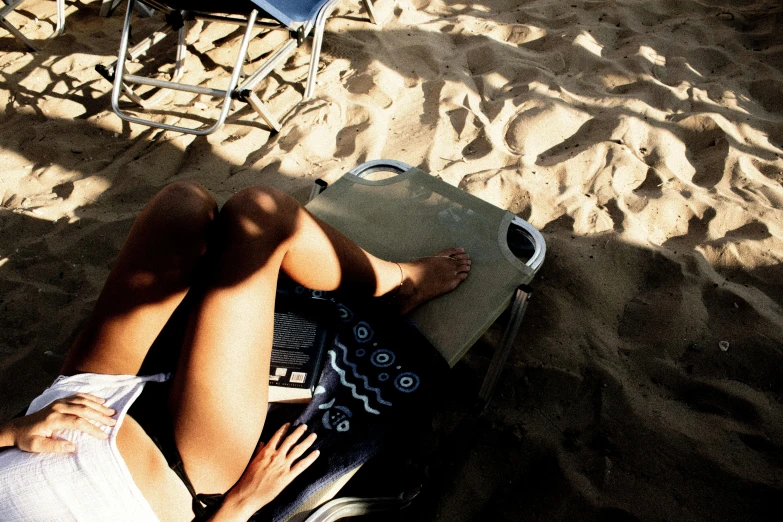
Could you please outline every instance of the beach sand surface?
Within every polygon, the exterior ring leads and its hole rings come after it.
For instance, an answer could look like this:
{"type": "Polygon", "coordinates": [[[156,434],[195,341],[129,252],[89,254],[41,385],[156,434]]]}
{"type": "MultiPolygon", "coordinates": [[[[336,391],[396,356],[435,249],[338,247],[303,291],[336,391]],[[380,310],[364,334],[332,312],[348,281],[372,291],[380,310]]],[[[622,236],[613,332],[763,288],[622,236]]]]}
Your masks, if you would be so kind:
{"type": "MultiPolygon", "coordinates": [[[[344,1],[327,24],[315,97],[301,104],[310,46],[303,46],[261,86],[260,94],[284,125],[276,135],[249,109],[238,103],[227,124],[212,135],[200,138],[123,123],[110,111],[110,86],[93,68],[116,58],[124,6],[112,18],[99,18],[99,1],[67,1],[67,32],[32,54],[0,27],[0,419],[14,415],[55,378],[64,355],[87,316],[135,215],[154,192],[174,180],[202,183],[222,203],[241,188],[258,183],[274,186],[305,202],[314,178],[332,181],[362,161],[383,158],[402,160],[526,219],[542,231],[549,249],[520,335],[493,400],[481,418],[469,420],[470,408],[500,332],[493,327],[452,373],[454,392],[434,418],[434,446],[441,449],[421,498],[405,516],[412,520],[468,521],[473,520],[777,520],[783,510],[783,28],[783,8],[778,0],[591,1],[587,0],[377,0],[382,25],[370,25],[359,1],[344,1]]],[[[231,27],[196,22],[188,31],[187,81],[216,87],[226,80],[241,35],[231,27]]],[[[219,112],[215,100],[181,94],[166,97],[153,116],[156,120],[197,126],[219,112]]],[[[51,33],[55,1],[29,0],[7,19],[32,39],[51,33]]],[[[174,46],[131,63],[130,70],[166,75],[174,46]]],[[[252,43],[252,54],[264,53],[280,38],[273,34],[252,43]]],[[[160,24],[157,18],[139,20],[134,34],[142,35],[160,24]]]]}

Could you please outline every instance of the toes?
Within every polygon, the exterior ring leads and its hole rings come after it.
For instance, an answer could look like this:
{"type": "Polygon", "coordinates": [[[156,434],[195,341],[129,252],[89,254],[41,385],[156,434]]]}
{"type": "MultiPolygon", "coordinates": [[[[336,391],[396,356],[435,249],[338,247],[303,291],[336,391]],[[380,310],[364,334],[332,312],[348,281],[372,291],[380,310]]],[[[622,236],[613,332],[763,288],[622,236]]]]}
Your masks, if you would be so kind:
{"type": "Polygon", "coordinates": [[[447,286],[447,291],[455,290],[462,282],[466,280],[467,276],[467,273],[457,273],[453,279],[451,279],[447,286]]]}
{"type": "Polygon", "coordinates": [[[461,254],[455,254],[448,257],[450,257],[456,261],[462,261],[469,260],[470,258],[468,254],[464,253],[459,253],[461,254]]]}
{"type": "Polygon", "coordinates": [[[462,254],[465,252],[464,248],[449,248],[441,251],[436,254],[437,256],[450,257],[457,255],[462,254]]]}
{"type": "Polygon", "coordinates": [[[463,261],[457,263],[457,272],[466,272],[470,270],[472,264],[470,260],[461,260],[463,261]]]}

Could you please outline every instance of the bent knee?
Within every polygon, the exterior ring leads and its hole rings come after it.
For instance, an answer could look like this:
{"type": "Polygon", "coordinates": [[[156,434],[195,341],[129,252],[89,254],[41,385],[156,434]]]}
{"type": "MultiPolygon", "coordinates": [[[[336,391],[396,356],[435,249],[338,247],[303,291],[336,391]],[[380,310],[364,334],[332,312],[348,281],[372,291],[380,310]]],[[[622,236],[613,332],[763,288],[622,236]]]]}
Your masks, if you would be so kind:
{"type": "Polygon", "coordinates": [[[284,193],[270,187],[254,186],[240,190],[226,202],[221,211],[221,219],[227,220],[231,226],[236,227],[240,233],[251,236],[258,236],[262,235],[271,236],[281,240],[291,235],[295,229],[298,214],[301,208],[297,201],[284,193]]]}
{"type": "Polygon", "coordinates": [[[209,239],[211,227],[217,215],[217,204],[208,191],[196,183],[184,181],[179,181],[166,186],[157,193],[144,209],[134,225],[137,232],[135,241],[150,241],[164,257],[169,254],[179,258],[196,259],[205,253],[209,239]]]}
{"type": "Polygon", "coordinates": [[[177,181],[168,185],[159,191],[153,200],[154,205],[162,207],[170,218],[179,219],[197,226],[205,225],[214,220],[217,212],[217,205],[215,200],[205,188],[195,182],[187,181],[177,181]]]}

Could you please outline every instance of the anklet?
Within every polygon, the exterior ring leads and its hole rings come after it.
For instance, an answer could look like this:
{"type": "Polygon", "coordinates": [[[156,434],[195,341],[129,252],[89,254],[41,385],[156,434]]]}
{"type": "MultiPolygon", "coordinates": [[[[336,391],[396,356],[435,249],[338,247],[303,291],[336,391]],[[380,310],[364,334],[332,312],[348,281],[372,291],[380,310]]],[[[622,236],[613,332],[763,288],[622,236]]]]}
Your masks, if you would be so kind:
{"type": "Polygon", "coordinates": [[[403,271],[400,264],[397,262],[394,263],[397,265],[400,272],[401,278],[401,280],[397,290],[401,289],[403,285],[404,279],[403,271]]]}

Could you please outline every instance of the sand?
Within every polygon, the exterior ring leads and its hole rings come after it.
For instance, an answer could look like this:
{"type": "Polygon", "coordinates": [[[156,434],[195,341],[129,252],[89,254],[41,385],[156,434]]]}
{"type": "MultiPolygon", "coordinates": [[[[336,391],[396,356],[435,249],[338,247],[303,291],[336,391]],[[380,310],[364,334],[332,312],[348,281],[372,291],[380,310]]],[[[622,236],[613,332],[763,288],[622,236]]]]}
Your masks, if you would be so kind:
{"type": "MultiPolygon", "coordinates": [[[[454,371],[459,390],[434,420],[436,438],[459,440],[453,458],[434,467],[427,492],[407,517],[418,520],[761,520],[780,513],[783,501],[783,9],[777,0],[590,1],[576,0],[377,1],[382,27],[369,24],[359,2],[344,2],[327,25],[316,96],[301,104],[309,48],[300,49],[260,90],[284,125],[277,136],[242,106],[217,133],[201,139],[122,123],[109,109],[110,87],[93,69],[111,61],[118,45],[123,7],[110,19],[99,18],[96,0],[67,3],[67,31],[34,55],[0,28],[0,419],[17,412],[55,377],[62,357],[93,304],[135,214],[152,194],[172,180],[197,180],[223,202],[239,189],[258,182],[278,187],[304,202],[314,178],[333,180],[365,159],[402,159],[526,219],[543,231],[549,249],[524,326],[499,389],[485,414],[461,434],[457,426],[479,384],[498,333],[493,329],[454,371]]],[[[187,79],[219,85],[240,38],[228,28],[198,24],[191,29],[187,79]]],[[[50,33],[55,1],[29,0],[8,19],[33,39],[50,33]]],[[[201,120],[218,112],[213,101],[178,95],[160,106],[156,119],[183,122],[175,113],[186,110],[201,120]]],[[[259,52],[271,43],[266,38],[253,46],[259,52]]],[[[156,68],[149,57],[136,67],[156,68]]],[[[158,22],[145,19],[138,33],[158,22]]]]}

